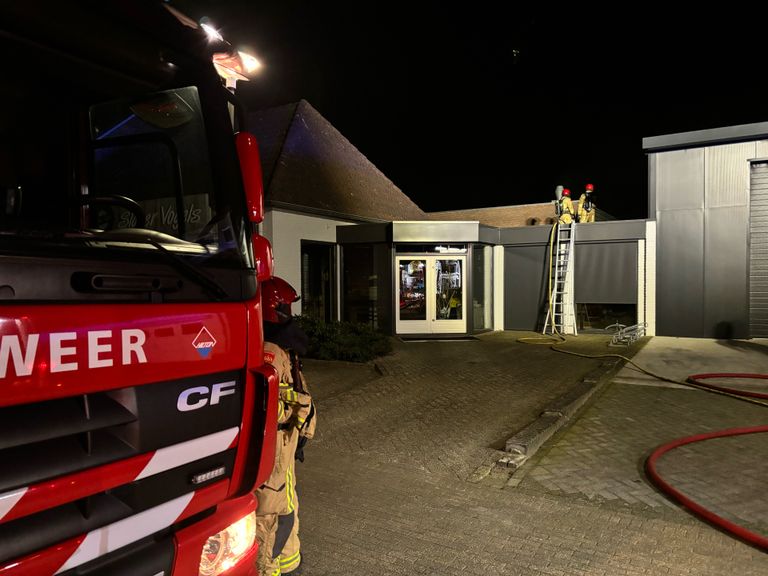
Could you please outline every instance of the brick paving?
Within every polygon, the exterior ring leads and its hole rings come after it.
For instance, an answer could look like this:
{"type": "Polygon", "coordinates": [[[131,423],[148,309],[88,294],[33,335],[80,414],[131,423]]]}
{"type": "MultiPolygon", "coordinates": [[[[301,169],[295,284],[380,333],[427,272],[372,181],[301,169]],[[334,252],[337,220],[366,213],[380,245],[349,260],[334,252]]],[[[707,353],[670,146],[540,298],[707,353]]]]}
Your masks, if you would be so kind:
{"type": "MultiPolygon", "coordinates": [[[[634,504],[675,507],[646,480],[642,470],[644,460],[657,446],[680,437],[740,426],[756,426],[768,422],[768,409],[694,390],[612,383],[604,392],[572,425],[540,451],[525,475],[520,487],[536,483],[549,490],[634,504]]],[[[658,468],[661,475],[679,474],[681,465],[685,471],[695,471],[704,487],[722,479],[722,469],[765,471],[768,460],[768,439],[761,435],[751,439],[747,437],[731,438],[724,441],[713,440],[676,449],[661,458],[658,468]],[[706,462],[710,469],[708,474],[703,468],[694,467],[688,454],[699,454],[699,466],[706,462]],[[727,446],[751,448],[728,450],[727,446]]]]}
{"type": "MultiPolygon", "coordinates": [[[[602,364],[603,360],[572,357],[516,340],[529,334],[506,332],[483,335],[474,341],[398,343],[393,355],[367,365],[306,360],[305,369],[318,404],[318,435],[306,451],[307,463],[296,466],[301,503],[304,575],[535,575],[768,575],[768,555],[694,518],[660,495],[641,474],[642,459],[658,444],[679,436],[729,426],[768,423],[767,409],[697,391],[643,382],[643,386],[625,383],[642,375],[622,373],[587,403],[578,417],[544,444],[534,457],[515,473],[495,465],[508,438],[535,420],[541,411],[602,364]]],[[[746,445],[741,437],[726,440],[718,447],[691,447],[683,457],[663,457],[658,469],[713,505],[757,529],[765,529],[766,440],[756,436],[746,445]]],[[[583,353],[633,353],[640,349],[608,349],[606,336],[582,335],[566,345],[583,353]]],[[[716,353],[735,353],[754,372],[768,361],[764,347],[719,347],[716,353]]],[[[673,360],[680,372],[689,368],[680,360],[688,343],[682,343],[673,360]]],[[[716,354],[707,348],[694,354],[714,363],[716,354]]],[[[726,370],[710,364],[703,371],[726,370]]]]}

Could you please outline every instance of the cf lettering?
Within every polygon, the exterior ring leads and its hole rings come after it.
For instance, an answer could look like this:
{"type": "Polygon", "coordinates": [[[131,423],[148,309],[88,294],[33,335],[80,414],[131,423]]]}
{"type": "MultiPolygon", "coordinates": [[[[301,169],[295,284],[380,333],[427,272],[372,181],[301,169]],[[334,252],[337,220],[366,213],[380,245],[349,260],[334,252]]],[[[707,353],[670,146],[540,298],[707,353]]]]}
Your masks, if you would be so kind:
{"type": "Polygon", "coordinates": [[[208,405],[210,399],[210,405],[218,405],[222,397],[235,394],[236,381],[229,381],[227,382],[214,384],[210,389],[206,386],[199,386],[190,388],[183,391],[179,396],[177,400],[177,410],[183,412],[196,410],[208,405]]]}
{"type": "Polygon", "coordinates": [[[179,396],[177,402],[177,407],[178,411],[192,411],[204,407],[207,403],[208,399],[204,396],[208,394],[208,389],[205,385],[198,387],[194,387],[183,391],[179,396]],[[190,399],[193,395],[202,396],[195,402],[190,402],[190,399]]]}
{"type": "Polygon", "coordinates": [[[221,383],[214,384],[211,396],[211,404],[218,404],[220,399],[225,396],[235,394],[235,384],[234,380],[229,382],[221,383]]]}

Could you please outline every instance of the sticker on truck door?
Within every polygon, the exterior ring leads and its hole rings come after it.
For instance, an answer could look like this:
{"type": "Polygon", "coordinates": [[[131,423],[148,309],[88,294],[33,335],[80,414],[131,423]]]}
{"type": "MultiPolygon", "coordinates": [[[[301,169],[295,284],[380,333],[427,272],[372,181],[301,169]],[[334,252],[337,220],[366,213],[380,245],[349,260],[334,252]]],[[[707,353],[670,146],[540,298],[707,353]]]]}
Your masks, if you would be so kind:
{"type": "Polygon", "coordinates": [[[202,358],[207,358],[212,350],[216,346],[216,341],[212,334],[208,331],[206,327],[203,327],[193,341],[193,345],[202,358]]]}

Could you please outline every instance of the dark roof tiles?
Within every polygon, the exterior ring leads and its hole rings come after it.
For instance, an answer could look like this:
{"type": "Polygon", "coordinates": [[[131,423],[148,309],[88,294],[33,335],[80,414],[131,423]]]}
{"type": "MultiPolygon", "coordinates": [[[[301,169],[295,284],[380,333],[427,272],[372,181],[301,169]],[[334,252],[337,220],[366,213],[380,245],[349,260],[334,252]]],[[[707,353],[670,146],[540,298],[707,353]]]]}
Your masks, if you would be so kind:
{"type": "Polygon", "coordinates": [[[382,173],[315,109],[307,101],[300,102],[248,114],[247,129],[255,134],[259,142],[264,173],[266,204],[274,208],[293,208],[303,211],[315,211],[348,219],[368,221],[426,220],[426,214],[382,173]]]}
{"type": "MultiPolygon", "coordinates": [[[[452,221],[478,221],[482,224],[502,228],[546,224],[551,224],[555,215],[553,203],[549,202],[530,204],[426,213],[380,171],[313,107],[304,100],[247,114],[246,128],[255,134],[259,142],[265,187],[265,203],[268,208],[281,208],[359,222],[380,222],[434,220],[452,221]]],[[[613,218],[598,209],[598,220],[613,218]]]]}

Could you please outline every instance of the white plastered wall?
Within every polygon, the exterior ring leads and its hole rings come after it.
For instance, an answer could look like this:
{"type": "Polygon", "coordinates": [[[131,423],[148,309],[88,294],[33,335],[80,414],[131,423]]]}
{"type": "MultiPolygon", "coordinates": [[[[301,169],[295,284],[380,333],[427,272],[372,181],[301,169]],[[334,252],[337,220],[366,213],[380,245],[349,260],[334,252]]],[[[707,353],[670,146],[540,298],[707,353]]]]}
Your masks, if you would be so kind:
{"type": "MultiPolygon", "coordinates": [[[[261,233],[270,240],[272,246],[274,258],[274,274],[285,280],[299,291],[301,286],[301,240],[332,243],[336,243],[336,227],[353,224],[321,217],[276,210],[270,210],[265,213],[265,218],[261,226],[261,233]]],[[[293,314],[301,314],[301,300],[292,308],[293,314]]],[[[337,302],[336,310],[340,310],[340,295],[337,288],[336,298],[337,302]]],[[[340,286],[339,277],[339,268],[337,264],[336,271],[336,287],[340,286]]]]}
{"type": "Polygon", "coordinates": [[[498,245],[493,247],[493,313],[494,317],[493,328],[496,332],[504,330],[504,281],[505,277],[504,266],[504,246],[498,245]]]}
{"type": "Polygon", "coordinates": [[[646,334],[650,336],[656,336],[656,221],[650,219],[646,224],[646,236],[644,241],[639,241],[638,274],[638,320],[647,322],[646,334]],[[642,305],[642,317],[641,314],[641,301],[642,305]],[[644,258],[640,258],[641,252],[644,258]]]}

